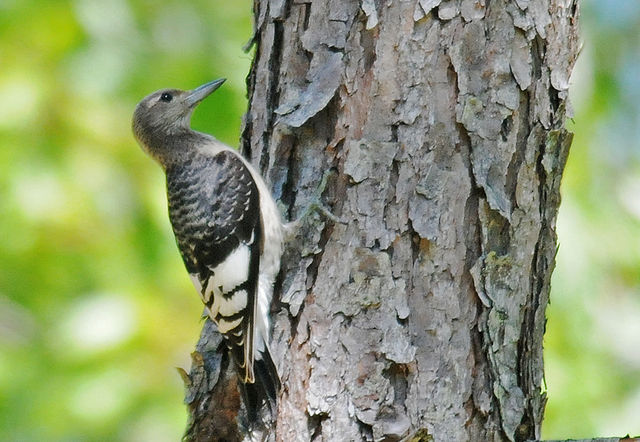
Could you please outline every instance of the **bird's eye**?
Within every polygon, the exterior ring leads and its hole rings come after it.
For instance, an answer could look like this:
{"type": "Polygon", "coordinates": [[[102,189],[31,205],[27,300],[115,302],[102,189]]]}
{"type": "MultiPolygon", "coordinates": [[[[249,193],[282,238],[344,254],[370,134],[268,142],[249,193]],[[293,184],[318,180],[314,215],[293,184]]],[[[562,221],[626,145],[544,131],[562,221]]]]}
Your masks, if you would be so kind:
{"type": "Polygon", "coordinates": [[[171,93],[166,92],[161,94],[160,100],[164,102],[168,102],[172,101],[173,97],[171,93]]]}

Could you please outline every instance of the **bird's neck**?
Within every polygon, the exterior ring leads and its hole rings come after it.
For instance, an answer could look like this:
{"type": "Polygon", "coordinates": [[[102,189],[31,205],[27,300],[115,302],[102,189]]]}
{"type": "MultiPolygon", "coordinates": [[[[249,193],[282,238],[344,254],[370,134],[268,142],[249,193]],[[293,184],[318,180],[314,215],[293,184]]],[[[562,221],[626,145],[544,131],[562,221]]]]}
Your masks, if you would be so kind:
{"type": "Polygon", "coordinates": [[[149,154],[160,163],[162,167],[166,170],[194,160],[199,154],[199,145],[207,141],[207,135],[195,131],[189,128],[182,128],[173,132],[151,131],[146,139],[141,140],[149,154]]]}

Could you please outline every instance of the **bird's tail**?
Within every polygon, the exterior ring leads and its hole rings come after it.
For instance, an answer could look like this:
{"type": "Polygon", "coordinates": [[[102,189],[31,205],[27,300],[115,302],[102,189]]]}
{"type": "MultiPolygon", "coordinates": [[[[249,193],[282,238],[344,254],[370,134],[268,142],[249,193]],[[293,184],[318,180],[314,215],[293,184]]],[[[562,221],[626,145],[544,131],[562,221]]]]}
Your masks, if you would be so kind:
{"type": "Polygon", "coordinates": [[[242,393],[249,423],[255,423],[258,418],[260,410],[265,402],[268,405],[271,411],[275,412],[277,397],[281,383],[276,368],[268,348],[265,344],[263,350],[257,350],[255,356],[253,364],[254,378],[254,383],[247,382],[247,383],[240,382],[240,386],[242,393]]]}

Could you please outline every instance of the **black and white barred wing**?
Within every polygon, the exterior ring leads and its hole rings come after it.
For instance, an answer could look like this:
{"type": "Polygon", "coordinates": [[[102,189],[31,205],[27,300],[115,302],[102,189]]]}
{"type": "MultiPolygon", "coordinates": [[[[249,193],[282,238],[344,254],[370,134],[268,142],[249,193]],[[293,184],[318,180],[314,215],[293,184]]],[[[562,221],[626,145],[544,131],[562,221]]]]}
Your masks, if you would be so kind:
{"type": "Polygon", "coordinates": [[[243,376],[242,382],[254,383],[253,356],[254,328],[262,237],[258,190],[250,172],[239,157],[232,152],[222,151],[215,156],[197,164],[189,164],[181,170],[168,172],[168,188],[170,217],[181,254],[196,288],[200,293],[210,318],[216,323],[232,353],[233,358],[243,376]]]}

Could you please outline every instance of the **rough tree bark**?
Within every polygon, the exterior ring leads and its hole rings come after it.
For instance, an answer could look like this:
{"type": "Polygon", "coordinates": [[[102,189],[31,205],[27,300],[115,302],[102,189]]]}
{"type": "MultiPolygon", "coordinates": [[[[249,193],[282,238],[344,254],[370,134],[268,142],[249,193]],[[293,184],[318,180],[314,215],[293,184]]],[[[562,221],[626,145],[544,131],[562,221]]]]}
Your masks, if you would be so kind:
{"type": "MultiPolygon", "coordinates": [[[[577,0],[381,0],[343,1],[255,0],[255,55],[248,81],[250,103],[243,134],[243,151],[262,171],[288,218],[293,219],[311,202],[325,170],[334,171],[322,198],[347,224],[336,224],[313,216],[287,250],[276,292],[272,348],[283,382],[275,428],[267,433],[270,440],[286,441],[412,440],[462,441],[539,439],[544,406],[542,341],[556,246],[555,226],[561,178],[572,136],[564,127],[569,79],[578,51],[577,0]]],[[[206,326],[187,383],[191,418],[186,438],[190,440],[241,440],[244,431],[237,424],[239,399],[213,327],[206,326]]]]}

